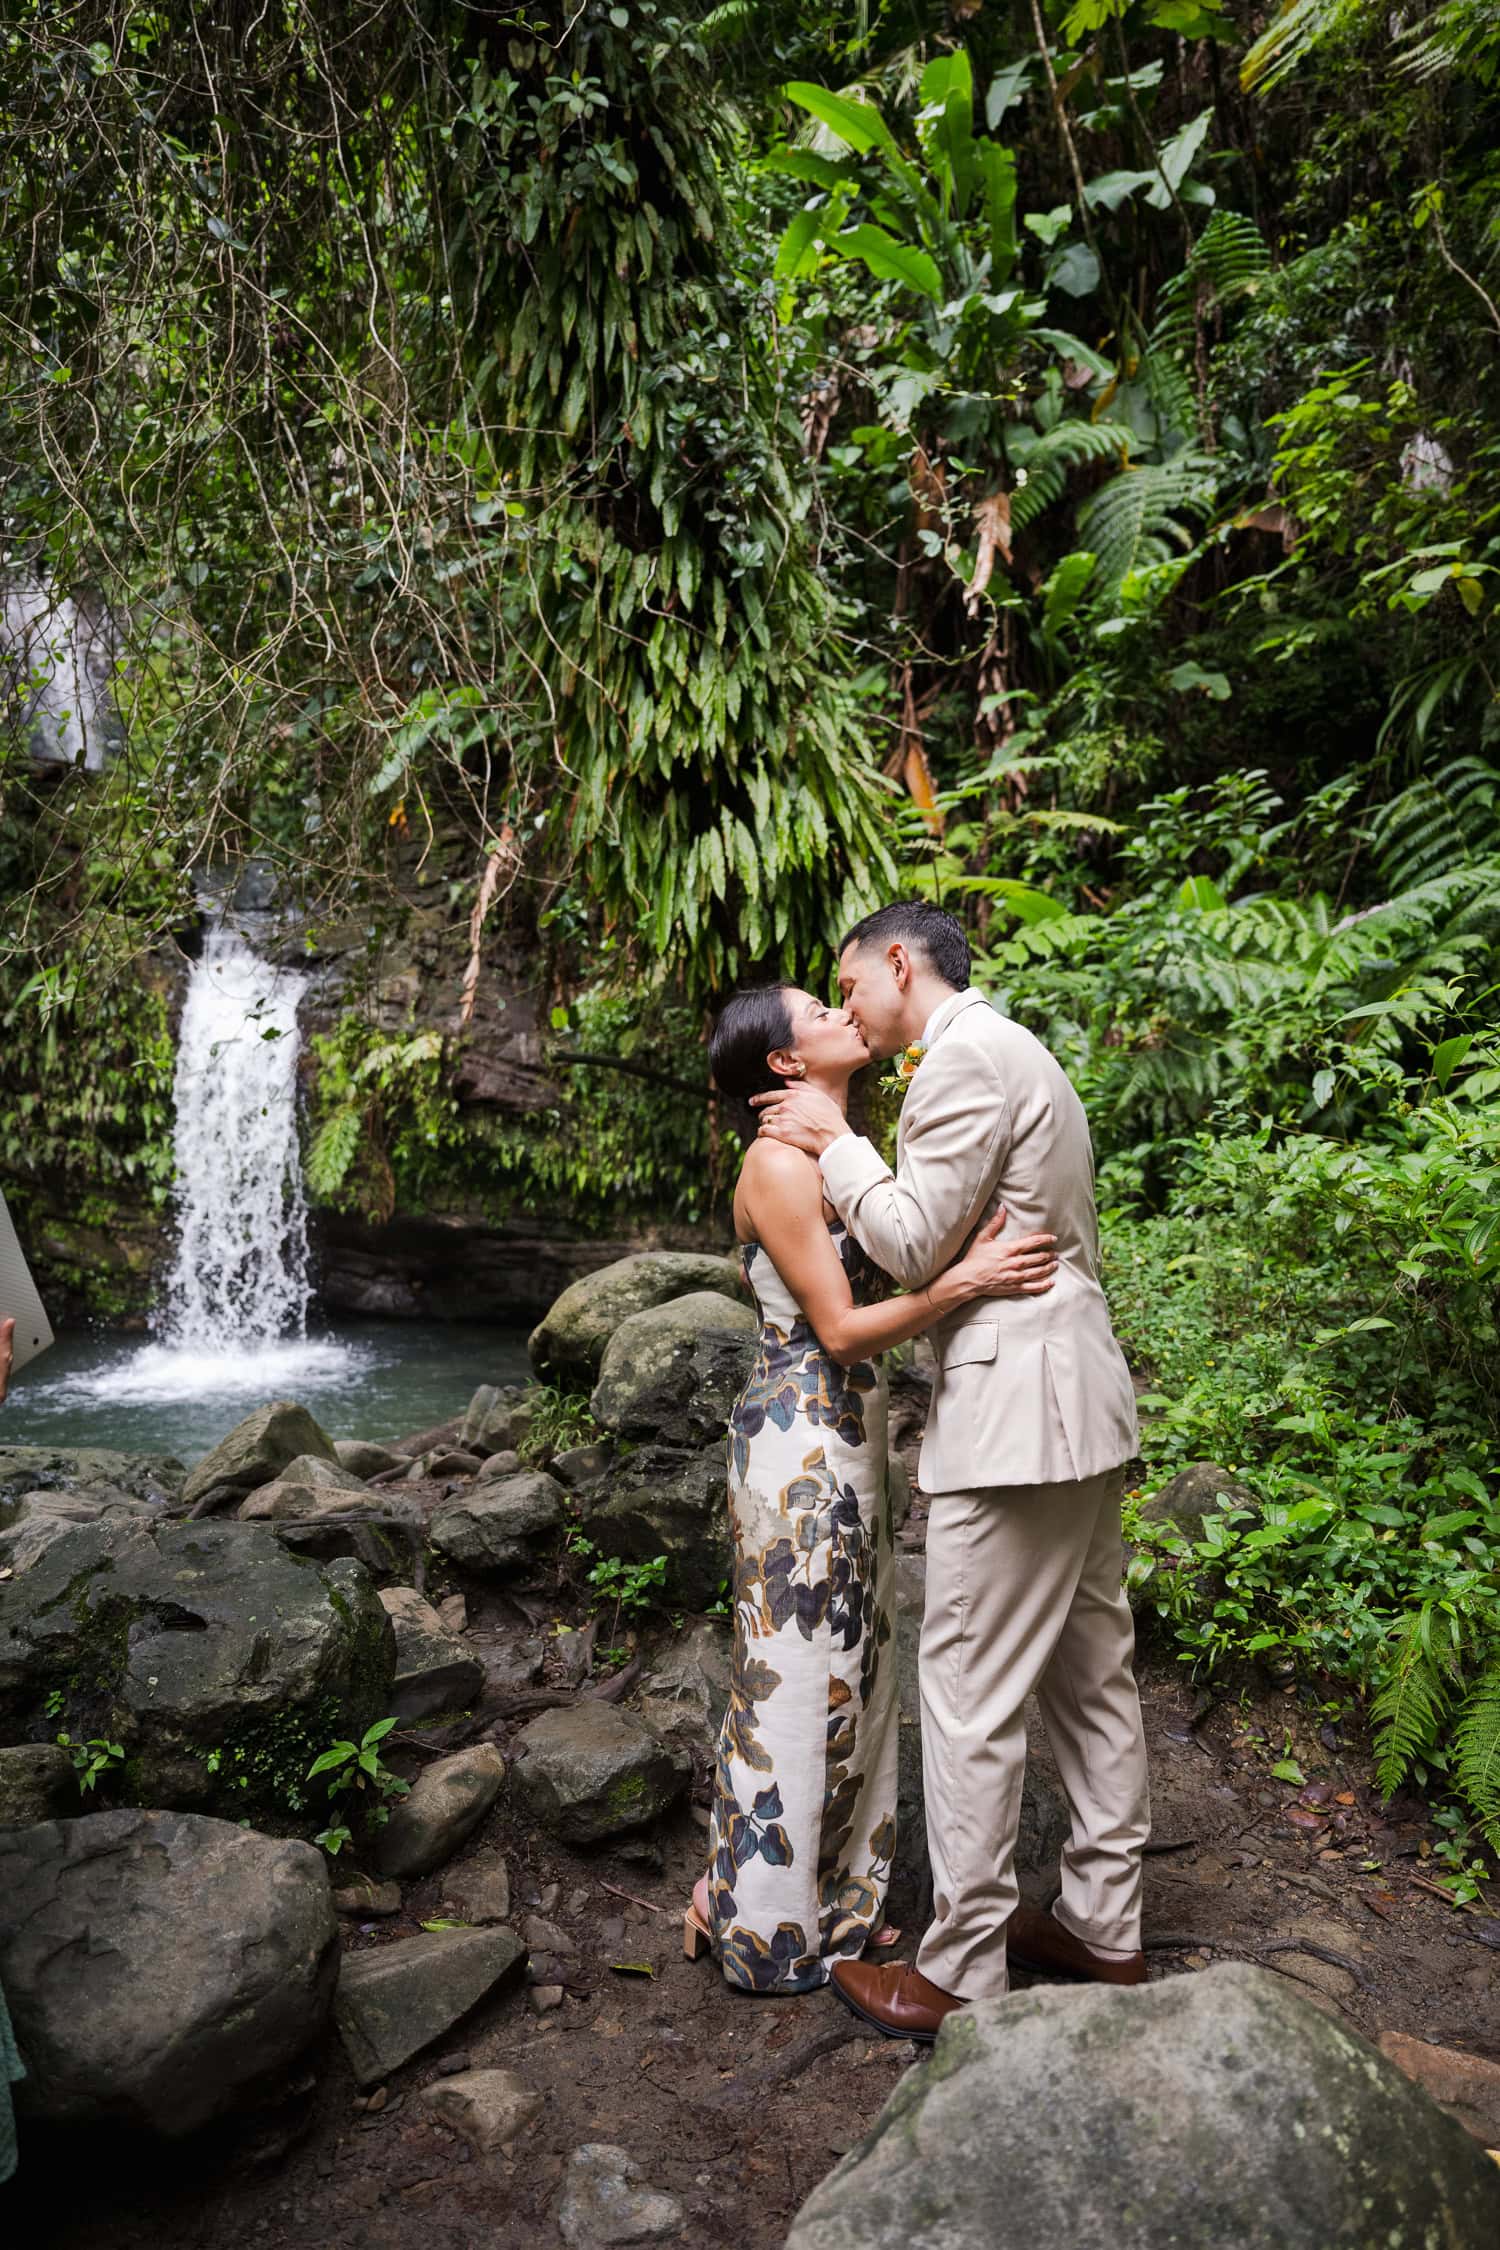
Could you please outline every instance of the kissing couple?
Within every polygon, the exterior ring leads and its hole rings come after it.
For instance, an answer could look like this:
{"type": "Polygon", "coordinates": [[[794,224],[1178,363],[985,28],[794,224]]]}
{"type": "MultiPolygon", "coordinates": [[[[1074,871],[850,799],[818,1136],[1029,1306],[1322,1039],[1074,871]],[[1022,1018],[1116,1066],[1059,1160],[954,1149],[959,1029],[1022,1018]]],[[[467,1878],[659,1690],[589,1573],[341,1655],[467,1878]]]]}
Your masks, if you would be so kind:
{"type": "Polygon", "coordinates": [[[1135,1985],[1146,1978],[1139,1926],[1149,1790],[1119,1523],[1124,1467],[1138,1444],[1133,1390],[1100,1287],[1091,1141],[1080,1100],[1050,1051],[971,988],[969,946],[955,918],[925,902],[896,902],[860,921],[839,949],[840,1007],[785,983],[736,994],[716,1022],[710,1057],[717,1086],[760,1112],[733,1198],[736,1229],[761,1322],[757,1360],[729,1420],[729,1500],[734,1547],[732,1688],[717,1750],[707,1873],[695,1889],[684,1932],[689,1954],[711,1949],[730,1984],[755,1992],[804,1992],[830,1980],[845,2003],[882,2033],[927,2042],[963,2003],[1006,1993],[1009,1960],[1035,1973],[1135,1985]],[[886,1395],[878,1354],[927,1333],[938,1364],[918,1474],[930,1513],[918,1674],[933,1915],[912,1965],[868,1958],[900,1940],[883,1919],[895,1842],[897,1693],[886,1395]],[[1023,1703],[1036,1693],[1071,1812],[1058,1900],[1050,1915],[1021,1905],[1014,1870],[1026,1752],[1023,1703]],[[890,1056],[906,1076],[895,1174],[846,1120],[849,1080],[872,1059],[890,1056]]]}

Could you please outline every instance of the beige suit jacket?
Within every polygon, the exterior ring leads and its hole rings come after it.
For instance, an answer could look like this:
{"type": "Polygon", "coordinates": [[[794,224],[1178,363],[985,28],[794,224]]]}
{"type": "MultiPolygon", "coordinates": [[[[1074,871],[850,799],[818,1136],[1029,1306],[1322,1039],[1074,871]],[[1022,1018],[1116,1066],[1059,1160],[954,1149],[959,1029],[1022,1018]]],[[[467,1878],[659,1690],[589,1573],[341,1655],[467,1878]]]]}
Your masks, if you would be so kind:
{"type": "Polygon", "coordinates": [[[1100,1285],[1092,1148],[1083,1106],[1055,1058],[1030,1032],[1001,1015],[972,987],[941,1006],[929,1025],[929,1044],[904,1096],[895,1176],[868,1140],[849,1134],[832,1143],[820,1161],[829,1200],[866,1250],[900,1285],[917,1289],[959,1256],[977,1228],[1003,1204],[1008,1238],[1043,1230],[1057,1235],[1058,1273],[1054,1290],[1041,1296],[972,1301],[928,1331],[939,1365],[920,1463],[920,1484],[928,1492],[1080,1480],[1116,1467],[1134,1455],[1138,1438],[1133,1388],[1100,1285]]]}

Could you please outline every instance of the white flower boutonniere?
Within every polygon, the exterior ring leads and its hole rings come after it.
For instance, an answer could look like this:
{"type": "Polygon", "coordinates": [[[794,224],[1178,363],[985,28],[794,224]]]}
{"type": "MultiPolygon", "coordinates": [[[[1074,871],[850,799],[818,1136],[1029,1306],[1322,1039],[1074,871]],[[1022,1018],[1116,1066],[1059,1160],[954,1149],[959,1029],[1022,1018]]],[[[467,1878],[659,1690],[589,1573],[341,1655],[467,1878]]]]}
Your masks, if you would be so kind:
{"type": "Polygon", "coordinates": [[[917,1042],[907,1046],[893,1061],[891,1071],[878,1082],[883,1088],[904,1096],[927,1050],[923,1043],[917,1042]]]}

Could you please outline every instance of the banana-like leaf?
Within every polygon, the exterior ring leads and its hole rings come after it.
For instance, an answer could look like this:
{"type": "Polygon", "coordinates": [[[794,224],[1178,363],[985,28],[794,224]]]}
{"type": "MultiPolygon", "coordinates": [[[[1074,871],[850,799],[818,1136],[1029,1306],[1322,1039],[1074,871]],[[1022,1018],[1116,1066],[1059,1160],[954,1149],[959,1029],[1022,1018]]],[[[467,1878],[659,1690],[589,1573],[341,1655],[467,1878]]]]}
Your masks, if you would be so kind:
{"type": "Polygon", "coordinates": [[[859,258],[876,278],[895,281],[937,303],[943,294],[937,265],[927,253],[903,243],[873,223],[867,222],[835,234],[827,245],[844,256],[859,258]]]}
{"type": "Polygon", "coordinates": [[[878,109],[873,104],[806,82],[795,81],[785,84],[782,90],[787,98],[806,110],[840,140],[861,155],[876,147],[895,153],[896,144],[878,109]]]}

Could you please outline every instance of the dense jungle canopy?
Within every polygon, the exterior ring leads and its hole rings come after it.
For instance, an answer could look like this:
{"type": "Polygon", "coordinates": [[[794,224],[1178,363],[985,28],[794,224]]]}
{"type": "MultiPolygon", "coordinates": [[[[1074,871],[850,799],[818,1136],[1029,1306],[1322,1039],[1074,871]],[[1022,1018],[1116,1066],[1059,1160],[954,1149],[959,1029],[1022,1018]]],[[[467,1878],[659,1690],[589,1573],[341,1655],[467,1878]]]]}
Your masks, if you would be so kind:
{"type": "Polygon", "coordinates": [[[97,772],[34,759],[35,678],[18,677],[0,750],[0,1161],[21,1190],[93,1213],[169,1190],[171,1042],[155,949],[190,919],[200,871],[248,854],[273,866],[320,923],[364,930],[372,960],[418,908],[454,936],[446,1017],[393,1028],[353,997],[319,1050],[306,1161],[314,1195],[389,1216],[435,1195],[457,1167],[485,1194],[698,1215],[732,1155],[701,1088],[705,1009],[765,968],[819,981],[851,916],[900,889],[941,897],[970,920],[980,983],[1056,1047],[1090,1108],[1116,1316],[1150,1391],[1149,1473],[1209,1455],[1247,1480],[1246,1507],[1204,1527],[1214,1572],[1168,1568],[1143,1532],[1134,1575],[1192,1661],[1258,1656],[1373,1698],[1384,1775],[1452,1786],[1451,1879],[1500,1843],[1500,1430],[1497,661],[1500,657],[1500,11],[1484,0],[1392,13],[1365,0],[1076,0],[670,10],[652,0],[509,11],[404,0],[13,4],[0,31],[0,492],[7,584],[89,600],[110,622],[119,735],[97,772]],[[601,1052],[637,1069],[574,1068],[548,1134],[463,1135],[450,1092],[479,960],[504,935],[543,963],[561,1066],[601,1052]]]}

